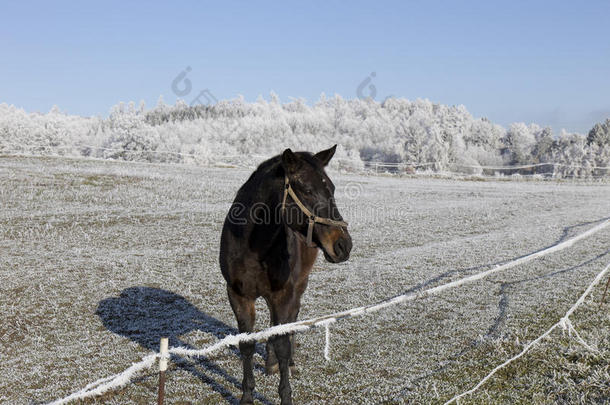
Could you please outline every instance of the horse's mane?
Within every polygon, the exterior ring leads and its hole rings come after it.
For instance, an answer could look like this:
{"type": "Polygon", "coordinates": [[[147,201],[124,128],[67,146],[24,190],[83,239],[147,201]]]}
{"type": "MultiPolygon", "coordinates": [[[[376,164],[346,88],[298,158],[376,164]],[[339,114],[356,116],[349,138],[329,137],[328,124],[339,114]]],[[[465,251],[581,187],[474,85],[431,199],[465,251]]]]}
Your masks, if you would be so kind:
{"type": "MultiPolygon", "coordinates": [[[[267,160],[262,162],[257,168],[253,174],[260,171],[262,173],[269,173],[275,171],[279,167],[281,167],[281,155],[277,155],[267,160]]],[[[303,152],[295,152],[296,155],[302,160],[308,163],[317,168],[321,168],[320,162],[315,158],[311,152],[301,151],[303,152]]]]}
{"type": "MultiPolygon", "coordinates": [[[[245,205],[248,206],[253,203],[255,198],[261,189],[261,186],[264,181],[270,178],[281,179],[283,180],[285,173],[284,169],[281,163],[281,155],[277,155],[259,164],[259,165],[242,186],[238,192],[236,200],[245,205]]],[[[320,162],[309,152],[294,152],[299,158],[317,168],[322,168],[320,162]]]]}
{"type": "MultiPolygon", "coordinates": [[[[284,170],[281,164],[281,155],[277,155],[267,160],[262,162],[251,175],[247,182],[248,183],[252,181],[253,184],[259,184],[266,176],[279,177],[284,177],[284,170]]],[[[322,168],[320,162],[309,152],[294,152],[299,158],[317,168],[322,168]]]]}

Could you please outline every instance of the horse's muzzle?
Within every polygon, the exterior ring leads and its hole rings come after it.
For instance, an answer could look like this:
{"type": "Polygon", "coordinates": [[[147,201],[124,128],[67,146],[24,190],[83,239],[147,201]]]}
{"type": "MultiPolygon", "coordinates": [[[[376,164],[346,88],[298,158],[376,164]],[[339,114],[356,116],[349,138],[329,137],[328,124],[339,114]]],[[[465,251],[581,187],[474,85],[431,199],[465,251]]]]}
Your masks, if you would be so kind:
{"type": "Polygon", "coordinates": [[[329,249],[323,249],[326,260],[332,263],[339,263],[348,260],[352,247],[352,238],[345,229],[341,236],[334,241],[332,245],[332,252],[329,251],[329,249]]]}
{"type": "Polygon", "coordinates": [[[336,241],[334,245],[334,249],[335,253],[340,260],[340,261],[344,261],[348,259],[352,248],[352,242],[351,238],[348,233],[345,237],[340,238],[336,241]]]}

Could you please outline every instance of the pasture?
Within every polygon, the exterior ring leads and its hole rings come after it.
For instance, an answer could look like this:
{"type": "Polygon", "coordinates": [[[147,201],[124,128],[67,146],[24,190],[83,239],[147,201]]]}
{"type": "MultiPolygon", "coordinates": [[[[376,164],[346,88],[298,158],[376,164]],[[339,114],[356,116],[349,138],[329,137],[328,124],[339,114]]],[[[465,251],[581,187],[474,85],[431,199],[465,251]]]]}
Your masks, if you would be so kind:
{"type": "MultiPolygon", "coordinates": [[[[0,347],[3,375],[0,379],[0,402],[22,404],[46,402],[66,396],[93,381],[121,371],[155,349],[161,335],[170,336],[170,344],[200,349],[237,330],[218,265],[219,238],[223,219],[239,186],[249,177],[250,169],[162,165],[59,158],[1,157],[0,162],[0,347]]],[[[295,403],[441,403],[473,386],[490,371],[558,321],[610,259],[610,228],[568,248],[461,288],[331,325],[330,361],[324,360],[324,329],[297,335],[296,362],[301,374],[291,379],[295,403]]],[[[333,265],[319,257],[309,281],[299,320],[372,303],[404,292],[446,283],[555,244],[588,229],[610,215],[610,186],[606,183],[522,181],[475,181],[352,175],[328,171],[337,188],[336,201],[349,226],[354,245],[350,261],[333,265]]],[[[602,287],[598,286],[571,319],[584,341],[599,348],[599,354],[588,351],[575,340],[559,331],[460,403],[601,403],[610,396],[610,303],[599,309],[602,287]]],[[[208,359],[172,358],[166,388],[167,404],[235,402],[239,399],[242,374],[238,352],[229,350],[208,359]]],[[[86,403],[153,403],[156,399],[157,375],[153,368],[122,389],[108,393],[86,403]]],[[[255,356],[256,400],[263,404],[277,403],[278,376],[264,376],[262,343],[255,356]]],[[[257,303],[257,331],[269,325],[268,311],[262,301],[257,303]]]]}

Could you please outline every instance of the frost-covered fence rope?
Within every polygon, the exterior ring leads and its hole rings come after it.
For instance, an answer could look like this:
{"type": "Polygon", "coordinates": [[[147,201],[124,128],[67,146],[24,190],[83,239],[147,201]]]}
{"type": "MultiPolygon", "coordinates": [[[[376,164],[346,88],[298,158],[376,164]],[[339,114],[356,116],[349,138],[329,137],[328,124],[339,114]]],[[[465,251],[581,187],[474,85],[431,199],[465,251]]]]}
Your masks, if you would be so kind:
{"type": "Polygon", "coordinates": [[[403,294],[377,303],[306,320],[275,326],[260,332],[229,336],[221,340],[214,345],[202,350],[198,350],[175,348],[173,353],[191,357],[205,356],[211,353],[210,349],[215,346],[219,347],[213,351],[226,347],[236,344],[228,342],[232,338],[243,336],[237,341],[254,341],[265,340],[270,337],[295,332],[300,332],[314,327],[325,326],[338,320],[374,312],[397,304],[440,293],[453,288],[475,281],[480,280],[492,274],[518,266],[534,259],[572,246],[575,242],[592,235],[609,226],[610,220],[606,220],[596,226],[574,237],[550,247],[514,260],[485,271],[444,284],[418,292],[403,294]],[[224,345],[220,343],[227,341],[224,345]]]}
{"type": "Polygon", "coordinates": [[[147,369],[153,367],[159,355],[155,352],[144,357],[140,362],[134,363],[122,373],[104,378],[98,380],[89,384],[81,390],[74,393],[64,398],[51,402],[52,405],[57,405],[69,403],[68,402],[97,396],[114,389],[127,385],[135,375],[139,372],[147,369]]]}
{"type": "MultiPolygon", "coordinates": [[[[240,342],[263,341],[275,336],[301,332],[314,328],[323,326],[327,328],[336,321],[378,311],[401,303],[437,294],[484,278],[492,274],[509,269],[554,252],[560,251],[571,246],[575,243],[596,233],[610,226],[610,220],[606,220],[592,228],[567,240],[536,252],[505,263],[488,270],[422,291],[399,295],[382,301],[378,303],[359,307],[335,313],[292,323],[274,326],[259,332],[230,335],[203,349],[195,350],[179,347],[171,348],[168,353],[188,357],[203,357],[232,346],[238,346],[240,342]]],[[[140,363],[136,363],[122,373],[99,380],[89,385],[83,389],[63,399],[57,400],[51,404],[63,404],[71,400],[81,399],[96,396],[110,390],[126,385],[137,371],[143,370],[152,366],[159,355],[156,352],[145,357],[140,363]]],[[[325,355],[328,349],[328,344],[325,355]]]]}
{"type": "Polygon", "coordinates": [[[495,373],[506,366],[524,355],[534,346],[540,343],[545,338],[555,329],[560,326],[565,330],[576,332],[576,335],[580,343],[590,350],[598,351],[590,346],[579,336],[573,327],[569,318],[573,313],[584,301],[593,289],[610,269],[610,264],[608,264],[595,278],[577,301],[558,322],[553,325],[540,336],[525,346],[522,351],[496,367],[471,389],[455,396],[444,404],[447,405],[456,401],[463,397],[473,393],[492,377],[495,373]]]}

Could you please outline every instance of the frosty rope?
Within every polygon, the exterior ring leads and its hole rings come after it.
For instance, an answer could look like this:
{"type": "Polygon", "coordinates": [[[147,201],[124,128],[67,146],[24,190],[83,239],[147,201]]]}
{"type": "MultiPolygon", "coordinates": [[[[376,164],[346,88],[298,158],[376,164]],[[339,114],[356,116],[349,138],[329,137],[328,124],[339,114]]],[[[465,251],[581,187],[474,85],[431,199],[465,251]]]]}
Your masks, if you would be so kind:
{"type": "MultiPolygon", "coordinates": [[[[231,346],[238,346],[240,342],[264,341],[271,337],[306,331],[313,328],[323,326],[327,327],[331,323],[344,319],[378,311],[391,306],[436,294],[452,288],[459,287],[465,284],[482,279],[492,274],[518,266],[539,257],[570,247],[576,242],[592,235],[604,229],[610,225],[610,220],[605,220],[594,227],[565,241],[482,272],[422,291],[399,295],[382,301],[378,303],[359,307],[327,315],[286,324],[277,325],[259,332],[230,335],[203,349],[195,350],[179,347],[171,348],[168,353],[188,357],[203,357],[231,346]]],[[[122,373],[99,380],[89,385],[83,389],[63,399],[51,403],[54,405],[64,404],[68,401],[100,395],[106,391],[126,385],[137,371],[151,367],[159,356],[157,352],[146,356],[140,363],[136,363],[122,373]]]]}
{"type": "Polygon", "coordinates": [[[59,405],[68,403],[68,402],[100,395],[110,390],[118,388],[128,384],[137,372],[150,368],[155,364],[158,354],[153,353],[144,357],[140,362],[134,363],[126,370],[119,374],[100,379],[88,385],[81,390],[61,399],[51,402],[50,405],[59,405]]]}
{"type": "MultiPolygon", "coordinates": [[[[486,382],[498,371],[527,353],[530,349],[541,341],[550,334],[553,330],[559,326],[569,331],[570,329],[574,330],[569,318],[577,308],[581,305],[592,290],[610,269],[610,264],[608,264],[595,278],[581,296],[559,321],[550,327],[550,328],[537,338],[525,346],[521,352],[496,367],[471,389],[455,396],[444,404],[447,405],[453,402],[457,401],[461,398],[474,392],[486,382]]],[[[579,342],[589,349],[596,351],[583,341],[577,333],[577,335],[579,342]]]]}
{"type": "Polygon", "coordinates": [[[330,318],[323,321],[318,322],[315,326],[324,326],[325,328],[325,340],[324,357],[326,361],[330,361],[330,325],[331,323],[335,323],[337,319],[335,318],[330,318]]]}
{"type": "Polygon", "coordinates": [[[574,327],[570,319],[565,317],[560,320],[560,325],[564,331],[567,331],[570,338],[574,333],[574,336],[578,342],[590,351],[598,353],[599,351],[598,349],[586,343],[574,327]]]}

